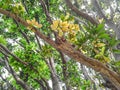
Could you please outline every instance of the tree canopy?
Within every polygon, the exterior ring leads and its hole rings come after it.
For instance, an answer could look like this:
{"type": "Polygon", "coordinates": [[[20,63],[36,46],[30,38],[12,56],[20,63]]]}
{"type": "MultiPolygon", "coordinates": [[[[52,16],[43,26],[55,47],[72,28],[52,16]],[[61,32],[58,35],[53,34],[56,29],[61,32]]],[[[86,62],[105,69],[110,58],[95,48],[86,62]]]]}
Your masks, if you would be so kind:
{"type": "Polygon", "coordinates": [[[102,90],[106,90],[107,88],[111,90],[119,90],[120,86],[120,23],[120,0],[0,0],[0,90],[102,90]]]}

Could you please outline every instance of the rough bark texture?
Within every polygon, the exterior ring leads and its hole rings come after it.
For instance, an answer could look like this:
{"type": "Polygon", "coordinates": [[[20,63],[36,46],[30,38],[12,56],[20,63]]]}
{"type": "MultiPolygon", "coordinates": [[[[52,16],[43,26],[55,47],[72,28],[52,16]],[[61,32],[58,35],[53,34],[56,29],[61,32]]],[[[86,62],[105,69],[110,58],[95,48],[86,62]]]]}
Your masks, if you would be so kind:
{"type": "MultiPolygon", "coordinates": [[[[51,45],[59,51],[60,51],[72,58],[78,62],[80,62],[80,63],[85,65],[89,67],[94,69],[96,71],[102,73],[100,74],[107,76],[105,77],[109,77],[108,78],[118,90],[119,90],[120,86],[120,76],[114,72],[112,71],[106,66],[102,63],[94,59],[87,57],[81,53],[81,52],[74,49],[71,44],[70,45],[67,41],[63,41],[59,38],[58,37],[59,43],[57,43],[44,35],[35,28],[33,26],[33,30],[31,31],[34,31],[37,36],[38,34],[38,37],[42,38],[42,39],[51,45]]],[[[0,9],[0,13],[1,13],[10,17],[14,19],[25,26],[28,27],[29,25],[28,23],[19,17],[9,12],[2,9],[0,9]]]]}

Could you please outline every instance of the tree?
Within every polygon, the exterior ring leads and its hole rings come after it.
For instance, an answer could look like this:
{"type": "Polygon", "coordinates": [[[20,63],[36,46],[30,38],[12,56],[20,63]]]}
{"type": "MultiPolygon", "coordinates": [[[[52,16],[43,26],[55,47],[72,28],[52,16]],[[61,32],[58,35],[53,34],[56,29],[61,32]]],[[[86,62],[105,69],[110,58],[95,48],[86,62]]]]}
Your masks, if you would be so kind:
{"type": "Polygon", "coordinates": [[[120,86],[120,78],[119,74],[120,66],[119,68],[120,63],[119,59],[120,55],[119,46],[119,25],[118,21],[119,15],[119,1],[110,0],[100,0],[98,3],[98,0],[70,0],[23,0],[2,0],[0,4],[0,10],[1,16],[0,20],[1,24],[0,29],[0,66],[1,74],[0,76],[2,83],[0,83],[2,89],[9,88],[15,90],[23,90],[21,89],[30,90],[65,90],[70,90],[74,89],[81,90],[96,90],[100,88],[109,88],[112,90],[119,90],[120,86]],[[110,13],[107,13],[106,10],[110,10],[110,13]],[[10,73],[6,76],[3,76],[7,74],[5,73],[10,73]],[[52,83],[52,88],[51,86],[50,80],[52,83]],[[110,4],[114,2],[116,4],[110,4]],[[114,9],[112,5],[115,5],[114,9]],[[86,10],[83,9],[86,8],[86,10]],[[101,9],[104,8],[104,10],[101,9]]]}

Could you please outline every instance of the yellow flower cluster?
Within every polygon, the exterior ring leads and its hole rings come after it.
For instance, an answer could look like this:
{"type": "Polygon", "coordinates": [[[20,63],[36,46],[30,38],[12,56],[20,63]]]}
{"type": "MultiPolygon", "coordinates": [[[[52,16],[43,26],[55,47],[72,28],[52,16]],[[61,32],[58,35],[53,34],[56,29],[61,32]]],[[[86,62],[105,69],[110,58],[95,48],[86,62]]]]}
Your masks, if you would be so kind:
{"type": "Polygon", "coordinates": [[[26,20],[29,25],[30,25],[32,26],[26,27],[30,30],[33,28],[31,27],[33,26],[37,28],[41,28],[42,26],[42,24],[39,24],[35,19],[35,18],[32,20],[26,20]]]}
{"type": "Polygon", "coordinates": [[[68,23],[67,21],[61,22],[63,21],[58,20],[54,20],[52,26],[51,24],[51,29],[57,32],[58,32],[58,33],[60,37],[64,35],[65,33],[73,35],[73,34],[77,34],[76,33],[79,29],[79,25],[77,24],[68,23]]]}
{"type": "Polygon", "coordinates": [[[101,42],[93,41],[92,44],[94,47],[104,47],[105,45],[105,44],[101,42]]]}

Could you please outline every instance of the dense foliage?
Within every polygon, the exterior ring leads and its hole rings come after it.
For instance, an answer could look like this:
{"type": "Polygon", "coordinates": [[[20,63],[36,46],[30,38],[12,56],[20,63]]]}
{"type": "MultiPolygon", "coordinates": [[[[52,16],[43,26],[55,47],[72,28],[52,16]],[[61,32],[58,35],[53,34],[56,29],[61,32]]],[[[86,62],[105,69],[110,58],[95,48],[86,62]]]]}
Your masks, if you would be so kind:
{"type": "Polygon", "coordinates": [[[100,70],[101,66],[94,66],[95,63],[89,65],[89,64],[85,63],[87,58],[89,60],[97,61],[101,65],[107,70],[114,71],[111,75],[115,73],[116,76],[120,74],[120,44],[119,38],[120,40],[119,29],[120,29],[119,24],[119,17],[120,0],[110,0],[112,1],[106,0],[91,0],[0,0],[0,61],[0,90],[95,90],[104,89],[108,88],[112,90],[118,90],[120,83],[120,79],[118,80],[119,84],[118,87],[111,81],[115,79],[110,79],[109,73],[100,70]],[[76,51],[85,56],[80,57],[81,61],[76,61],[78,55],[73,56],[72,52],[76,52],[76,51]],[[65,51],[61,49],[59,45],[61,45],[61,40],[63,44],[64,43],[62,47],[65,51]],[[25,20],[25,23],[22,23],[21,19],[18,19],[19,16],[23,20],[25,20]],[[49,42],[51,39],[55,44],[49,42]],[[67,52],[68,49],[72,50],[74,51],[67,52]],[[42,34],[46,36],[46,38],[43,36],[39,36],[42,34]],[[9,14],[6,14],[5,11],[8,11],[9,14]],[[38,34],[38,30],[41,33],[41,34],[38,34]],[[86,57],[85,61],[83,57],[86,57]],[[108,13],[107,11],[111,11],[108,13]],[[67,46],[71,46],[70,48],[67,46]],[[100,9],[103,8],[104,10],[100,9]]]}

